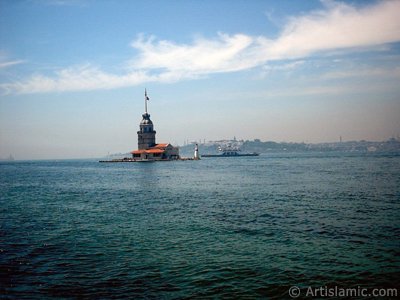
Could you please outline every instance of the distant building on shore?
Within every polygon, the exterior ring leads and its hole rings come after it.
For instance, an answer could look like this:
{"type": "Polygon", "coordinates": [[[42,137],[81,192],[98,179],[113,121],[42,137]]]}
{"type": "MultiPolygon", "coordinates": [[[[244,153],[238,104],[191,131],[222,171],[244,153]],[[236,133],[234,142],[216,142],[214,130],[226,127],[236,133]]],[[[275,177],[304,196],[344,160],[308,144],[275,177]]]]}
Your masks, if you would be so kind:
{"type": "Polygon", "coordinates": [[[175,160],[180,158],[179,153],[179,148],[173,146],[169,143],[156,143],[156,132],[154,129],[153,123],[150,118],[150,115],[147,111],[147,101],[149,101],[149,97],[147,95],[147,91],[145,90],[145,113],[142,115],[142,119],[139,126],[138,137],[138,150],[131,151],[132,157],[135,160],[141,161],[152,160],[175,160]]]}

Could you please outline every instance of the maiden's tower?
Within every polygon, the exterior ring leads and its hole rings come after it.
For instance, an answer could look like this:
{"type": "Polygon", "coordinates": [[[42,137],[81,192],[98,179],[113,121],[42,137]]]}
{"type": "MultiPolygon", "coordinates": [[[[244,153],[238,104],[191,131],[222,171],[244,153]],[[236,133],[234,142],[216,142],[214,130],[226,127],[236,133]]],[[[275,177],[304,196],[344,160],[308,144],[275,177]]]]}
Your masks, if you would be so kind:
{"type": "Polygon", "coordinates": [[[147,102],[150,100],[147,94],[147,92],[145,89],[145,95],[144,99],[145,103],[145,111],[142,117],[139,127],[139,131],[137,132],[138,138],[138,150],[131,151],[133,161],[153,161],[170,160],[174,160],[179,159],[179,148],[173,146],[169,143],[156,143],[156,132],[154,129],[154,125],[147,110],[147,102]]]}

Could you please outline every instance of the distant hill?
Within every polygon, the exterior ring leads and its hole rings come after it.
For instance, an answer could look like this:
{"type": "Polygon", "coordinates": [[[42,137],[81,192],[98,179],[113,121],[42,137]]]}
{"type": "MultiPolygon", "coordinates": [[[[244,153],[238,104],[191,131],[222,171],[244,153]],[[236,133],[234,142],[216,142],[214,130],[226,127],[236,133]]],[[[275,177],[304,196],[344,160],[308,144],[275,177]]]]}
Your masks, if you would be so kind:
{"type": "MultiPolygon", "coordinates": [[[[198,144],[200,154],[213,154],[218,153],[219,147],[225,147],[230,146],[240,148],[242,152],[255,152],[260,153],[283,152],[305,152],[309,151],[328,152],[338,151],[343,152],[393,152],[400,153],[400,140],[392,138],[388,140],[380,142],[368,141],[349,141],[343,142],[321,143],[312,144],[310,143],[300,143],[264,141],[257,139],[250,141],[249,140],[243,141],[231,140],[211,141],[198,144]]],[[[180,146],[180,155],[189,157],[193,156],[194,150],[194,143],[182,146],[180,146]]]]}
{"type": "MultiPolygon", "coordinates": [[[[400,153],[400,140],[392,138],[388,140],[380,142],[370,141],[354,141],[323,143],[299,143],[285,142],[263,141],[256,139],[251,141],[247,140],[229,140],[209,141],[204,143],[198,143],[200,155],[205,154],[214,154],[218,153],[220,147],[237,147],[244,153],[251,153],[255,152],[260,153],[298,152],[332,152],[336,151],[341,152],[379,152],[400,153]]],[[[180,150],[180,155],[183,157],[192,157],[194,154],[195,143],[191,143],[183,146],[179,146],[180,150]]],[[[131,157],[131,153],[114,153],[106,156],[103,158],[112,159],[120,159],[126,157],[131,157]]]]}

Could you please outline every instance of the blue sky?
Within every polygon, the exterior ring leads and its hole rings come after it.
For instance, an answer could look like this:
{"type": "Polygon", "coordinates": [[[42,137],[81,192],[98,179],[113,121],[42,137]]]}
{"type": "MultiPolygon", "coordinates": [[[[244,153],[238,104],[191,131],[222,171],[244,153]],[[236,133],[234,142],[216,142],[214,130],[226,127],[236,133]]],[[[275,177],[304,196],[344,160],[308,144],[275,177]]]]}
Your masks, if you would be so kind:
{"type": "Polygon", "coordinates": [[[99,157],[108,153],[127,152],[137,147],[137,130],[144,108],[144,87],[149,91],[149,110],[157,131],[157,141],[182,145],[185,140],[212,140],[230,138],[301,142],[337,141],[341,135],[344,140],[384,140],[400,134],[400,22],[400,1],[171,1],[25,0],[27,1],[0,1],[0,158],[12,154],[18,159],[99,157]]]}

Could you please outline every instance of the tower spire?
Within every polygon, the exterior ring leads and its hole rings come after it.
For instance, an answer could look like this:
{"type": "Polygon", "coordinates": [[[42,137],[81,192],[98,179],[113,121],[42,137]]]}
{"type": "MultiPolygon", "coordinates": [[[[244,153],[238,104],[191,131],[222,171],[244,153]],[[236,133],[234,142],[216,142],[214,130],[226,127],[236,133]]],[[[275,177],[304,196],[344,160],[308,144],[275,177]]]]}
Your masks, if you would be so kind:
{"type": "Polygon", "coordinates": [[[144,96],[145,100],[144,98],[145,102],[145,112],[147,115],[147,101],[149,101],[149,97],[147,95],[147,91],[145,87],[145,98],[144,96]]]}

